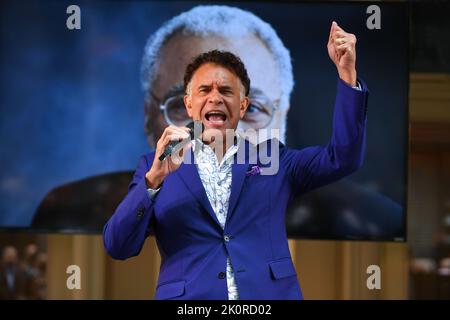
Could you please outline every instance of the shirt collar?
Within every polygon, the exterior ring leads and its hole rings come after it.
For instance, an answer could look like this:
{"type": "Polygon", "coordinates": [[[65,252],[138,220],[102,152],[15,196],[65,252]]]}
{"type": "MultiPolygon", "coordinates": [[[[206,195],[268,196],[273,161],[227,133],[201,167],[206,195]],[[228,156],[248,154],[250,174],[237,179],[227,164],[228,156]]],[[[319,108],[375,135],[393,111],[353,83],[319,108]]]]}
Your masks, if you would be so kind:
{"type": "MultiPolygon", "coordinates": [[[[195,155],[203,154],[207,153],[212,153],[217,161],[217,158],[214,153],[212,148],[205,144],[201,139],[197,138],[198,139],[192,140],[192,149],[195,155]],[[207,148],[209,149],[204,149],[207,148]]],[[[234,144],[228,148],[220,164],[218,165],[220,166],[226,161],[236,154],[238,150],[241,143],[242,137],[238,134],[235,131],[234,136],[234,144]]]]}

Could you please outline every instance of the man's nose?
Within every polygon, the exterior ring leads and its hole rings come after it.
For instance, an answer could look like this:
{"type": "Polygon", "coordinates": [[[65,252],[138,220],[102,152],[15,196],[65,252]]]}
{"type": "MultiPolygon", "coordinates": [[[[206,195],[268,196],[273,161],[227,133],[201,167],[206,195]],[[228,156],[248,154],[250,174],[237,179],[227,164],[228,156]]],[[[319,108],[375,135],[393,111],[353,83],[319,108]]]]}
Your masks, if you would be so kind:
{"type": "Polygon", "coordinates": [[[208,103],[211,103],[215,105],[218,105],[223,103],[223,98],[221,94],[217,90],[213,90],[209,96],[208,99],[208,103]]]}

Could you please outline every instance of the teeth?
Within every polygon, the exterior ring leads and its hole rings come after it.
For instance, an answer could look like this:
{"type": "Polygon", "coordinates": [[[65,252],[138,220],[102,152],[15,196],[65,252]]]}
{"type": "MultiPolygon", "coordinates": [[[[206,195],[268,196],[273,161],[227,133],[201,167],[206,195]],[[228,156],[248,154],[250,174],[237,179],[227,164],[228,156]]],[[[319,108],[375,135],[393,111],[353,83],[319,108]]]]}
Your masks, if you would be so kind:
{"type": "Polygon", "coordinates": [[[213,116],[219,116],[224,119],[221,120],[225,120],[226,118],[226,116],[223,112],[219,111],[212,111],[208,112],[205,116],[208,121],[209,121],[210,117],[213,116]]]}

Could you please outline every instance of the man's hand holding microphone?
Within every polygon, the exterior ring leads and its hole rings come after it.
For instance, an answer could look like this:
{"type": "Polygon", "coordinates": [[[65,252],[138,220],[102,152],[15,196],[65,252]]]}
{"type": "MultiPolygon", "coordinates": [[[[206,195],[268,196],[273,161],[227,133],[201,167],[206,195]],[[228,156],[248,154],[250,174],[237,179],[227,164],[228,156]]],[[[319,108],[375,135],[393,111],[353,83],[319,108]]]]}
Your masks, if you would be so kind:
{"type": "Polygon", "coordinates": [[[203,131],[203,125],[198,121],[189,123],[186,127],[179,127],[171,125],[166,128],[157,143],[153,163],[149,171],[145,175],[147,187],[153,189],[158,189],[161,185],[166,176],[178,169],[183,162],[184,154],[192,147],[191,140],[200,136],[203,131]]]}

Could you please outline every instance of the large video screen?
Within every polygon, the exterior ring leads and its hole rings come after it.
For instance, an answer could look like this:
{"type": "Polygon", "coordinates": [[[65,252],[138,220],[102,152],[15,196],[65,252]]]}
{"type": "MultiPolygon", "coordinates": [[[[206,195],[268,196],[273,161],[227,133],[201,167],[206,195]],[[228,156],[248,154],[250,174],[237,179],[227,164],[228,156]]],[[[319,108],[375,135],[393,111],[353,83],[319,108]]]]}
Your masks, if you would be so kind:
{"type": "Polygon", "coordinates": [[[408,146],[408,6],[398,4],[269,2],[265,1],[208,3],[204,2],[144,1],[68,1],[31,1],[1,1],[0,98],[1,117],[0,128],[1,162],[0,229],[26,229],[45,232],[99,233],[126,193],[140,155],[152,151],[163,130],[178,114],[162,107],[179,97],[185,69],[194,56],[213,49],[226,50],[237,54],[245,64],[251,80],[250,101],[264,95],[275,106],[263,127],[280,129],[280,141],[291,148],[326,145],[331,134],[338,73],[327,52],[327,43],[332,21],[357,37],[357,76],[369,88],[365,160],[361,169],[346,178],[307,193],[293,200],[286,214],[287,233],[290,238],[323,239],[405,241],[407,152],[408,146]]]}

